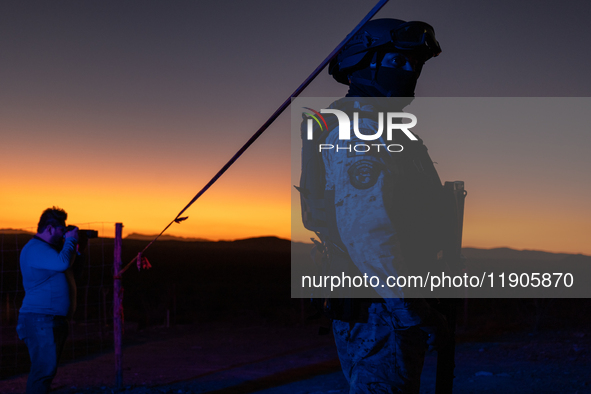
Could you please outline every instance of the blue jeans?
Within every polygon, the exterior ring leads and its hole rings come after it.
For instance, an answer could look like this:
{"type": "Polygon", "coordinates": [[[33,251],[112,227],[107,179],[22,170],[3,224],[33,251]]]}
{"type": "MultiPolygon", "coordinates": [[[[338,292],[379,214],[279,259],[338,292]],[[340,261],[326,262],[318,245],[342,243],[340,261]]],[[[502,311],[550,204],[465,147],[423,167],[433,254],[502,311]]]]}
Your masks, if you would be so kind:
{"type": "Polygon", "coordinates": [[[64,316],[59,316],[30,313],[21,313],[18,318],[17,331],[19,338],[25,342],[29,352],[31,363],[31,368],[27,382],[26,394],[35,394],[48,393],[50,389],[51,383],[57,372],[57,364],[63,349],[68,332],[68,322],[64,316]]]}

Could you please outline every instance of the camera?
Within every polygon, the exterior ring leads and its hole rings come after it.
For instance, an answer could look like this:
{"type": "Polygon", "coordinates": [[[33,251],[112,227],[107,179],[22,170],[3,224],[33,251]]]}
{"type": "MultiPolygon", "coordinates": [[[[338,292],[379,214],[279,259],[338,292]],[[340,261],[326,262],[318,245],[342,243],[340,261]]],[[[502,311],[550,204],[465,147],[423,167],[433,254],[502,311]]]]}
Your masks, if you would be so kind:
{"type": "MultiPolygon", "coordinates": [[[[98,237],[98,231],[94,230],[86,229],[79,229],[78,232],[80,237],[86,237],[87,239],[96,238],[98,237]]],[[[66,232],[68,232],[76,228],[76,226],[70,225],[66,227],[66,232]]]]}

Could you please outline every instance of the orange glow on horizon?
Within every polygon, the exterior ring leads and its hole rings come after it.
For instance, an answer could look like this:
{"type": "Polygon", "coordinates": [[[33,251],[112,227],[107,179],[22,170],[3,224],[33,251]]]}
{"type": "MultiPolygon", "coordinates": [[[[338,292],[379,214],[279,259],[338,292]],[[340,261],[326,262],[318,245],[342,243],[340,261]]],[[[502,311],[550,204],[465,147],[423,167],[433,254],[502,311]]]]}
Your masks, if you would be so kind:
{"type": "MultiPolygon", "coordinates": [[[[35,170],[24,166],[3,176],[2,182],[9,186],[0,196],[0,206],[7,208],[2,213],[0,228],[19,228],[34,231],[42,210],[57,204],[69,213],[69,223],[98,223],[101,236],[112,237],[114,222],[124,223],[124,236],[134,233],[153,235],[160,233],[164,228],[208,180],[205,175],[189,182],[187,175],[173,175],[160,187],[150,180],[151,173],[142,172],[133,177],[124,171],[120,177],[113,177],[111,173],[97,171],[91,176],[85,175],[86,170],[74,169],[71,177],[61,177],[60,184],[43,169],[35,170]]],[[[188,220],[171,226],[166,234],[189,238],[202,238],[210,240],[228,240],[262,236],[275,236],[301,242],[309,242],[315,235],[302,227],[300,217],[299,198],[285,181],[289,168],[263,169],[248,161],[244,167],[227,174],[183,214],[188,220]],[[295,222],[291,224],[292,211],[295,222]]],[[[553,212],[546,209],[545,202],[508,196],[501,191],[496,194],[473,182],[466,203],[463,245],[472,247],[483,248],[505,247],[556,252],[591,254],[591,246],[588,241],[591,225],[583,208],[586,201],[573,199],[566,205],[557,205],[553,212]]],[[[549,192],[546,197],[559,199],[549,192]]]]}
{"type": "MultiPolygon", "coordinates": [[[[174,189],[177,193],[161,190],[140,198],[130,191],[120,192],[112,190],[93,197],[93,192],[86,192],[82,195],[70,196],[62,191],[40,195],[35,193],[36,186],[23,189],[21,195],[2,194],[0,204],[14,208],[3,213],[0,228],[17,228],[34,231],[41,211],[55,203],[69,213],[69,223],[97,223],[101,236],[112,237],[114,222],[124,223],[124,236],[134,233],[150,235],[158,234],[186,204],[192,196],[187,190],[174,189]]],[[[210,240],[228,240],[262,236],[275,236],[300,242],[308,242],[316,235],[304,229],[299,218],[299,206],[291,207],[288,194],[267,195],[259,192],[245,193],[238,199],[240,192],[227,187],[221,187],[196,202],[183,216],[189,216],[188,220],[171,226],[166,234],[189,238],[202,238],[210,240]],[[290,212],[293,208],[297,221],[292,228],[290,212]]],[[[572,218],[555,219],[550,227],[545,218],[518,210],[500,215],[490,210],[468,206],[465,219],[463,243],[466,247],[486,248],[507,247],[515,249],[539,250],[558,253],[579,253],[591,255],[591,248],[587,236],[590,232],[590,224],[583,220],[577,221],[572,218]]]]}

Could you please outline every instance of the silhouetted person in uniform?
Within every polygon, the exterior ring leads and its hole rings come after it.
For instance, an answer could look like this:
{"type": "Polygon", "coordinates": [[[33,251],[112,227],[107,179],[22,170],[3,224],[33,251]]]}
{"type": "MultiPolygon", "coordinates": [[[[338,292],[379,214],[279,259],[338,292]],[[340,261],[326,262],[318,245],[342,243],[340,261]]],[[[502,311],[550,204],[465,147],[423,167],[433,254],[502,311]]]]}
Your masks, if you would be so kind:
{"type": "MultiPolygon", "coordinates": [[[[333,211],[334,217],[326,213],[327,227],[337,230],[319,234],[331,265],[338,266],[338,260],[352,263],[360,273],[379,277],[382,283],[390,276],[408,275],[437,256],[428,240],[417,237],[411,226],[421,221],[412,209],[407,211],[405,191],[413,192],[410,180],[418,171],[424,185],[441,188],[441,182],[421,140],[404,146],[406,156],[386,150],[357,151],[350,149],[356,142],[389,145],[384,132],[380,140],[369,142],[354,137],[350,140],[339,140],[339,125],[329,122],[328,134],[322,142],[336,148],[321,150],[323,167],[315,176],[323,177],[326,212],[333,211]]],[[[425,353],[429,345],[436,345],[446,331],[445,319],[421,297],[410,298],[400,289],[377,287],[374,299],[332,299],[325,305],[333,322],[333,331],[342,368],[350,386],[350,393],[419,393],[420,379],[425,353]]],[[[343,49],[331,64],[329,72],[338,82],[349,85],[348,96],[333,103],[329,108],[359,114],[358,129],[361,134],[375,135],[378,129],[377,112],[400,112],[412,99],[417,81],[425,62],[441,52],[432,27],[424,22],[406,22],[394,19],[377,19],[369,22],[343,49]],[[399,97],[395,104],[384,103],[383,97],[399,97]]]]}

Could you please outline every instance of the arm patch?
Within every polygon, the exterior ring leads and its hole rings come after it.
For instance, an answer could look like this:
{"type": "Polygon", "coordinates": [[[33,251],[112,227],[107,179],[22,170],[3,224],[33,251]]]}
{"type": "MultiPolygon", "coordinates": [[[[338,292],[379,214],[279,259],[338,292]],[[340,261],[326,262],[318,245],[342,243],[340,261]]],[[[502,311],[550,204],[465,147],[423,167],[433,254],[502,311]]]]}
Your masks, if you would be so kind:
{"type": "Polygon", "coordinates": [[[370,188],[376,184],[383,167],[381,163],[368,160],[360,160],[351,165],[348,171],[350,182],[355,188],[364,190],[370,188]]]}

